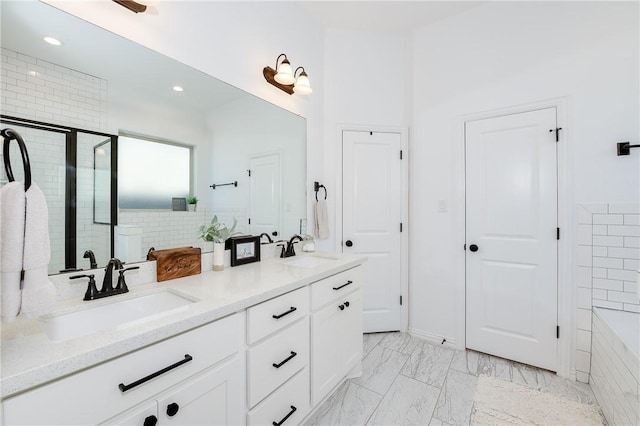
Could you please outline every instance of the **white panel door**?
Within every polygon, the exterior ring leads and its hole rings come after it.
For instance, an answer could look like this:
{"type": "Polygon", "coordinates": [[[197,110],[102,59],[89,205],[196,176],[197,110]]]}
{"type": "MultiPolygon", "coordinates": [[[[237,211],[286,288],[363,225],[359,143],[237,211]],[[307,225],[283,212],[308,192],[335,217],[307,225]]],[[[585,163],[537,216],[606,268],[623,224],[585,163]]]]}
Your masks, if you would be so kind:
{"type": "Polygon", "coordinates": [[[401,292],[401,243],[402,199],[401,138],[399,133],[343,131],[343,231],[342,248],[344,253],[356,253],[368,256],[368,261],[363,266],[363,332],[375,332],[400,330],[401,324],[400,298],[401,292]]]}
{"type": "Polygon", "coordinates": [[[555,133],[549,131],[556,128],[556,108],[544,109],[466,123],[466,346],[471,349],[555,371],[557,358],[557,170],[555,133]]]}
{"type": "Polygon", "coordinates": [[[250,223],[249,230],[252,235],[259,235],[264,232],[270,235],[278,235],[281,231],[281,178],[280,155],[272,153],[264,155],[256,156],[250,158],[250,209],[249,213],[250,223]]]}

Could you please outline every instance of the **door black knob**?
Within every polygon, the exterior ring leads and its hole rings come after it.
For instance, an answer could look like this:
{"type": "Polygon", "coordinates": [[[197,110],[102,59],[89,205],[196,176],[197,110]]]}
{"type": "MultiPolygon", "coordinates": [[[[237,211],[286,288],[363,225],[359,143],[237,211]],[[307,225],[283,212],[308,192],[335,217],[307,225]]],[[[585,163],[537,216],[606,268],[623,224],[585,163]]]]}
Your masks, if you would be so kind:
{"type": "Polygon", "coordinates": [[[155,415],[151,415],[151,416],[146,417],[144,421],[143,426],[156,426],[158,420],[156,416],[155,415]]]}
{"type": "Polygon", "coordinates": [[[171,417],[175,415],[179,410],[179,405],[176,403],[172,403],[167,406],[167,415],[171,417]]]}
{"type": "Polygon", "coordinates": [[[277,236],[278,234],[278,232],[277,231],[273,231],[272,234],[272,236],[277,236]]]}
{"type": "Polygon", "coordinates": [[[345,244],[347,247],[351,247],[353,246],[353,242],[351,240],[347,240],[345,243],[345,244]]]}
{"type": "Polygon", "coordinates": [[[469,246],[469,250],[472,252],[477,252],[478,250],[478,246],[476,244],[472,244],[469,246]]]}

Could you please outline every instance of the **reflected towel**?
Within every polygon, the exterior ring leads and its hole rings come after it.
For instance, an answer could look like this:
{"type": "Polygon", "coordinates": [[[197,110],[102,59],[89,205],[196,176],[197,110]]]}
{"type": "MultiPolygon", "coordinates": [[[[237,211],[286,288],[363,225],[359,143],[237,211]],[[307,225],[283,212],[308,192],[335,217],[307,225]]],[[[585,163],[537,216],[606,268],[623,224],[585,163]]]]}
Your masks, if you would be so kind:
{"type": "Polygon", "coordinates": [[[22,289],[22,297],[21,312],[28,316],[40,316],[50,313],[54,307],[56,296],[55,288],[48,278],[48,266],[50,262],[50,243],[48,221],[48,209],[44,194],[36,184],[32,183],[26,194],[26,214],[24,242],[24,279],[22,289]]]}
{"type": "Polygon", "coordinates": [[[13,321],[20,311],[21,299],[21,273],[23,266],[24,234],[25,224],[25,202],[24,183],[13,181],[0,188],[0,300],[0,315],[3,321],[13,321]]]}
{"type": "Polygon", "coordinates": [[[325,200],[321,199],[316,202],[315,207],[315,234],[318,239],[325,239],[329,238],[329,230],[328,215],[327,204],[325,200]]]}

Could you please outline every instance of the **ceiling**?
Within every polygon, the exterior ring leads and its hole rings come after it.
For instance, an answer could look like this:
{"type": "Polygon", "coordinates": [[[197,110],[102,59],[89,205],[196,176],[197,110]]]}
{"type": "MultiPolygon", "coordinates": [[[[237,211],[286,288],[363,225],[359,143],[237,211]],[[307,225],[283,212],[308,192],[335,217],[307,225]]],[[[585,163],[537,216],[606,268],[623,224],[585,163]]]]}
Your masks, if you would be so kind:
{"type": "Polygon", "coordinates": [[[484,3],[479,1],[457,1],[453,0],[443,1],[363,1],[308,1],[296,2],[299,6],[320,21],[324,27],[329,28],[386,33],[400,35],[409,35],[417,29],[454,15],[458,14],[484,3]]]}

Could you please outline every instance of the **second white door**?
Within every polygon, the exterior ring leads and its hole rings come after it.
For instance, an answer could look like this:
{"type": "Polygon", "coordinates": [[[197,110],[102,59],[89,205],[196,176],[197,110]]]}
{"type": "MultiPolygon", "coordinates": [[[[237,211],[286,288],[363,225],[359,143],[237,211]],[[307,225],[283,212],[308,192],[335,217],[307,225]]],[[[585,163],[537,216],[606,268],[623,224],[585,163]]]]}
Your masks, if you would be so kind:
{"type": "Polygon", "coordinates": [[[402,248],[401,229],[403,196],[401,157],[401,137],[399,133],[343,131],[343,225],[342,252],[368,255],[368,260],[363,266],[363,332],[375,332],[401,330],[401,272],[402,248]]]}
{"type": "Polygon", "coordinates": [[[466,345],[471,349],[555,371],[557,364],[557,217],[556,108],[550,108],[471,122],[466,125],[466,345]]]}
{"type": "Polygon", "coordinates": [[[281,173],[280,156],[277,152],[268,154],[252,156],[249,160],[250,174],[250,208],[249,215],[250,221],[249,228],[251,235],[258,235],[265,233],[276,236],[281,232],[281,203],[281,173]]]}

